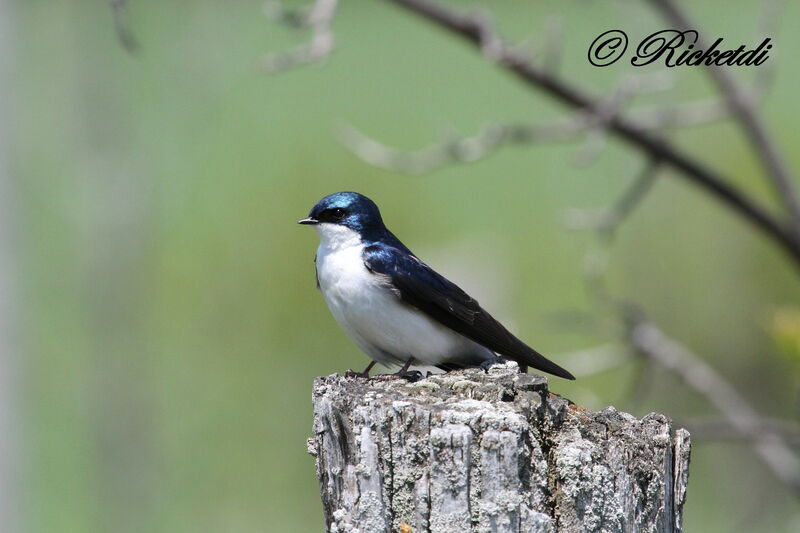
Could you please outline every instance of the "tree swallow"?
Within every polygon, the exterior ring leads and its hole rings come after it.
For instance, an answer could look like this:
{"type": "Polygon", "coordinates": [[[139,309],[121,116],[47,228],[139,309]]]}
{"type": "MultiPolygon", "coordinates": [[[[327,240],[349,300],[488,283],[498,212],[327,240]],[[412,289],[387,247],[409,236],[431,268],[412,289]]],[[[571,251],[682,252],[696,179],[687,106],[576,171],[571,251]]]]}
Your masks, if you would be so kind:
{"type": "Polygon", "coordinates": [[[314,226],[321,240],[315,258],[317,285],[335,319],[356,344],[374,360],[361,375],[366,375],[376,362],[389,366],[403,366],[398,374],[405,374],[414,361],[448,370],[479,365],[500,356],[516,361],[524,371],[529,366],[566,379],[575,379],[572,374],[535,351],[512,334],[460,288],[425,264],[385,227],[378,206],[368,198],[355,192],[338,192],[322,198],[299,223],[314,226]]]}

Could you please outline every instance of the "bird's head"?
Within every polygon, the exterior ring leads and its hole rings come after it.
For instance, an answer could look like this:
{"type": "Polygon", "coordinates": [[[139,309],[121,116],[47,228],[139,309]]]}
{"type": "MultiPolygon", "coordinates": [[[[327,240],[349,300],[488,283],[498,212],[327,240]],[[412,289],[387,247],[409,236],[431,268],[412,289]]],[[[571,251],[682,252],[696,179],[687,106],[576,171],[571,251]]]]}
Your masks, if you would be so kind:
{"type": "Polygon", "coordinates": [[[310,211],[308,217],[299,221],[300,224],[313,225],[323,240],[329,239],[356,238],[360,240],[378,235],[385,229],[379,209],[375,203],[367,197],[355,192],[337,192],[322,198],[310,211]]]}

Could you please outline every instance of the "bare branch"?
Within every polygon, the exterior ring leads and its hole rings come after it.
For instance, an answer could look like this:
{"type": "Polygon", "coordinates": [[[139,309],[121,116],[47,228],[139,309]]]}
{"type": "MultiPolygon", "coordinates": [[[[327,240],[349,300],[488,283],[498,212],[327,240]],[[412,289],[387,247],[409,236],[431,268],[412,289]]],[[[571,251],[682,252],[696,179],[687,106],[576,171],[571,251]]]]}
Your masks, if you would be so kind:
{"type": "Polygon", "coordinates": [[[352,126],[342,126],[337,133],[341,143],[365,162],[380,168],[416,175],[426,174],[453,163],[470,163],[486,158],[503,146],[511,144],[529,144],[539,142],[561,142],[573,140],[580,136],[590,125],[588,118],[584,114],[576,117],[542,125],[512,124],[490,124],[481,129],[476,135],[469,137],[447,139],[416,151],[407,152],[383,144],[367,136],[352,126]]]}
{"type": "MultiPolygon", "coordinates": [[[[671,372],[704,397],[721,412],[725,419],[738,433],[749,437],[761,461],[785,484],[800,494],[800,461],[780,432],[771,431],[762,424],[763,418],[735,388],[710,366],[679,343],[665,335],[658,327],[646,318],[639,306],[612,297],[605,285],[610,247],[619,226],[641,202],[652,188],[659,165],[659,161],[650,161],[638,177],[615,204],[601,215],[589,220],[585,216],[579,221],[582,228],[590,227],[597,231],[598,241],[595,247],[589,250],[584,261],[584,275],[590,293],[602,303],[621,313],[625,323],[627,340],[636,351],[647,358],[648,364],[655,364],[671,372]]],[[[573,218],[581,212],[572,212],[573,218]]],[[[576,221],[572,220],[572,227],[576,226],[576,221]]]]}
{"type": "Polygon", "coordinates": [[[649,130],[676,128],[693,127],[707,124],[725,119],[730,116],[729,108],[723,101],[716,99],[684,103],[673,105],[663,105],[637,108],[630,113],[641,126],[649,130]]]}
{"type": "Polygon", "coordinates": [[[128,23],[127,0],[108,0],[112,10],[113,22],[118,39],[125,50],[131,53],[135,52],[138,48],[138,44],[131,31],[128,23]]]}
{"type": "MultiPolygon", "coordinates": [[[[787,4],[787,0],[764,0],[761,4],[761,12],[757,24],[755,35],[755,39],[763,39],[767,37],[775,38],[781,25],[783,13],[787,4]]],[[[751,94],[756,102],[761,102],[769,91],[775,80],[777,61],[773,60],[760,65],[755,74],[754,82],[751,89],[751,94]]],[[[772,56],[776,58],[780,55],[780,50],[772,50],[772,56]]]]}
{"type": "Polygon", "coordinates": [[[726,380],[708,364],[685,347],[661,331],[655,324],[648,320],[639,308],[630,308],[626,318],[629,328],[629,340],[635,349],[678,377],[687,385],[709,401],[737,431],[745,435],[758,436],[753,445],[758,457],[785,485],[800,495],[800,461],[781,434],[764,426],[762,422],[765,418],[726,380]]]}
{"type": "Polygon", "coordinates": [[[564,35],[563,22],[561,18],[557,16],[549,16],[541,36],[528,36],[520,42],[512,45],[516,54],[525,55],[531,57],[533,61],[539,64],[545,69],[552,72],[558,72],[562,61],[564,42],[564,35]]]}
{"type": "Polygon", "coordinates": [[[657,176],[659,161],[650,159],[640,173],[613,206],[601,212],[588,212],[584,210],[572,209],[565,214],[565,224],[572,229],[593,229],[597,231],[598,238],[594,245],[585,254],[583,262],[583,269],[584,279],[589,294],[604,304],[619,305],[610,295],[606,287],[606,276],[608,269],[611,245],[618,229],[621,224],[643,200],[651,190],[657,176]]]}
{"type": "MultiPolygon", "coordinates": [[[[800,240],[796,233],[761,206],[745,195],[734,185],[715,171],[673,147],[667,140],[650,132],[632,119],[617,114],[609,121],[608,129],[655,159],[659,159],[679,171],[678,175],[690,180],[748,220],[782,246],[793,260],[796,266],[800,267],[800,240]]],[[[488,59],[504,67],[530,86],[540,89],[566,105],[591,112],[600,104],[580,88],[555,75],[533,64],[505,44],[493,30],[485,18],[456,11],[432,0],[389,0],[393,3],[423,17],[461,37],[480,48],[488,59]]]]}
{"type": "Polygon", "coordinates": [[[338,0],[316,0],[311,6],[298,10],[286,10],[279,1],[270,0],[264,5],[264,10],[267,17],[296,28],[310,28],[311,36],[308,42],[288,51],[266,55],[262,60],[262,67],[265,71],[273,73],[321,61],[333,52],[335,39],[331,26],[338,4],[338,0]]]}
{"type": "MultiPolygon", "coordinates": [[[[362,160],[378,168],[415,175],[426,174],[455,163],[472,163],[490,156],[502,147],[511,144],[532,144],[546,142],[565,142],[584,138],[585,142],[576,153],[576,162],[584,164],[594,157],[605,142],[609,120],[636,95],[665,90],[671,86],[669,79],[662,73],[647,76],[630,76],[624,79],[610,97],[591,113],[580,111],[571,117],[547,124],[490,124],[481,129],[476,135],[468,137],[455,137],[451,135],[438,142],[414,151],[405,151],[387,145],[367,135],[350,125],[342,126],[337,133],[340,142],[362,160]]],[[[727,107],[720,102],[700,102],[678,106],[646,108],[642,114],[643,122],[648,122],[648,127],[659,128],[669,125],[698,125],[705,122],[722,118],[727,114],[727,107]],[[706,108],[714,104],[713,109],[706,113],[706,108]]]]}
{"type": "Polygon", "coordinates": [[[553,72],[557,72],[562,60],[564,44],[564,27],[563,22],[560,18],[554,17],[550,17],[547,22],[545,33],[545,42],[542,48],[541,61],[545,69],[553,72]]]}
{"type": "MultiPolygon", "coordinates": [[[[490,156],[507,145],[525,145],[550,142],[565,142],[576,141],[587,137],[587,132],[599,130],[585,114],[547,124],[527,124],[523,123],[491,124],[484,127],[474,135],[466,137],[447,136],[442,140],[419,149],[408,151],[387,145],[369,136],[351,125],[342,125],[336,133],[339,140],[345,147],[365,162],[378,168],[413,175],[422,175],[431,173],[452,164],[465,164],[477,162],[490,156]]],[[[709,101],[670,106],[661,106],[643,109],[641,113],[633,112],[650,129],[697,126],[726,118],[729,114],[724,103],[709,101]]],[[[576,158],[576,162],[583,163],[597,152],[587,153],[590,148],[596,148],[587,139],[576,158]]],[[[607,137],[600,135],[602,141],[607,137]]]]}
{"type": "MultiPolygon", "coordinates": [[[[657,130],[675,128],[695,127],[730,118],[731,110],[725,99],[715,98],[672,104],[661,104],[653,106],[630,109],[630,115],[634,121],[646,129],[657,130]]],[[[773,78],[766,73],[768,63],[759,67],[758,74],[749,90],[754,105],[759,104],[765,97],[773,78]]]]}
{"type": "MultiPolygon", "coordinates": [[[[337,132],[338,139],[346,148],[368,164],[387,170],[414,175],[422,175],[430,173],[452,164],[474,163],[490,156],[507,145],[519,145],[552,142],[569,142],[586,138],[587,132],[605,130],[597,125],[598,119],[580,112],[574,117],[547,124],[489,124],[473,135],[466,137],[447,136],[442,140],[422,148],[410,151],[402,150],[385,144],[369,136],[352,126],[344,125],[337,132]]],[[[656,106],[631,110],[633,115],[648,129],[697,126],[724,119],[728,116],[728,108],[722,101],[703,101],[670,106],[656,106]]],[[[584,150],[576,158],[580,163],[597,152],[587,153],[590,144],[588,139],[579,150],[584,150]]],[[[601,140],[605,140],[606,135],[600,135],[601,140]]]]}
{"type": "Polygon", "coordinates": [[[605,146],[608,135],[609,124],[614,117],[623,111],[636,95],[665,90],[671,86],[671,81],[666,72],[659,72],[654,75],[642,76],[627,76],[610,96],[599,102],[597,106],[593,108],[591,115],[591,126],[588,130],[585,144],[576,152],[575,163],[582,165],[586,165],[592,162],[605,146]]]}
{"type": "MultiPolygon", "coordinates": [[[[744,91],[726,67],[710,64],[708,70],[724,97],[733,114],[739,121],[743,130],[761,159],[779,198],[785,205],[791,218],[793,231],[800,235],[800,197],[792,177],[754,106],[751,95],[744,91]]],[[[668,20],[683,30],[696,29],[697,25],[691,21],[674,0],[652,0],[668,20]]],[[[707,49],[707,44],[700,33],[697,40],[698,49],[707,49]]]]}
{"type": "MultiPolygon", "coordinates": [[[[659,72],[653,75],[626,77],[609,97],[592,113],[580,110],[574,117],[549,124],[490,124],[473,136],[467,137],[447,136],[441,141],[413,151],[406,151],[391,147],[346,124],[337,134],[343,145],[368,164],[388,170],[415,175],[427,174],[453,163],[473,163],[491,155],[508,144],[532,144],[551,141],[559,142],[584,139],[583,145],[577,149],[574,162],[583,165],[588,164],[606,144],[609,120],[622,110],[637,95],[667,90],[673,86],[669,72],[659,72]]],[[[709,99],[679,104],[633,108],[628,113],[647,130],[655,130],[698,126],[728,118],[731,112],[724,100],[709,99]]]]}
{"type": "Polygon", "coordinates": [[[605,211],[598,221],[595,227],[603,239],[608,241],[612,240],[619,226],[636,208],[650,191],[656,179],[659,161],[655,160],[649,160],[638,176],[613,206],[605,211]]]}

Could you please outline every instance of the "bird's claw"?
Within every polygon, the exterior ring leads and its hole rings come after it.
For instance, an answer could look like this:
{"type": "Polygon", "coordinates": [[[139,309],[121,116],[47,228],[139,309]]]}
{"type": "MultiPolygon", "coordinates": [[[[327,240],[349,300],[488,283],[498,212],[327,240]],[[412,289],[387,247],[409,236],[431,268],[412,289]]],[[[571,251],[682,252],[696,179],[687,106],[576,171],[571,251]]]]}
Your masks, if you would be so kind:
{"type": "Polygon", "coordinates": [[[424,375],[420,371],[414,370],[410,370],[412,371],[398,372],[387,374],[382,374],[376,375],[373,379],[379,380],[386,381],[397,379],[404,379],[411,383],[414,383],[424,378],[424,375]]]}
{"type": "Polygon", "coordinates": [[[401,373],[395,374],[399,377],[406,380],[411,383],[414,383],[424,378],[423,373],[417,370],[412,370],[401,373]]]}
{"type": "Polygon", "coordinates": [[[369,376],[368,372],[358,372],[351,369],[349,369],[344,373],[344,377],[349,378],[364,378],[368,380],[369,376]]]}
{"type": "Polygon", "coordinates": [[[480,363],[479,367],[486,372],[494,365],[499,364],[506,364],[506,359],[500,356],[497,356],[486,360],[480,363]]]}

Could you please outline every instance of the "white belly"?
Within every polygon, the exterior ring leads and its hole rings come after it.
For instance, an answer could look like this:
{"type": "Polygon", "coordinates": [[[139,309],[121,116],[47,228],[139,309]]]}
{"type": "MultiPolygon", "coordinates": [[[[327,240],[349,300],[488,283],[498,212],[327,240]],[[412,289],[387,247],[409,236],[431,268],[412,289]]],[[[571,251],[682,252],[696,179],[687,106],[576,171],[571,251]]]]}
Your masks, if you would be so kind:
{"type": "Polygon", "coordinates": [[[402,303],[397,295],[387,288],[381,276],[369,272],[364,265],[362,255],[363,245],[359,243],[333,250],[321,243],[317,255],[317,273],[321,291],[335,319],[361,349],[376,361],[386,365],[401,365],[411,358],[428,365],[435,365],[447,362],[475,364],[494,355],[489,350],[431,319],[424,314],[402,303]]]}

